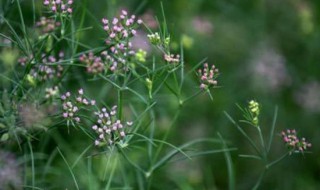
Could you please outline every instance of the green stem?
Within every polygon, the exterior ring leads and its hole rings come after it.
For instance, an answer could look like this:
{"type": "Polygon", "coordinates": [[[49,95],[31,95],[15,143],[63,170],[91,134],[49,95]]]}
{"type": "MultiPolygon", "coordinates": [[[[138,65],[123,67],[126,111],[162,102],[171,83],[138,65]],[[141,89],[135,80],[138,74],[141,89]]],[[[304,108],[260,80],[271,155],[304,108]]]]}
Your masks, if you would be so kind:
{"type": "Polygon", "coordinates": [[[118,113],[118,117],[120,121],[122,118],[122,112],[123,100],[122,102],[123,94],[122,89],[118,89],[118,109],[117,107],[118,113]]]}
{"type": "MultiPolygon", "coordinates": [[[[180,110],[179,108],[175,115],[169,128],[168,130],[167,128],[167,130],[162,140],[162,141],[166,141],[174,124],[178,118],[178,117],[180,114],[180,110]]],[[[162,149],[164,144],[162,142],[159,146],[159,148],[158,148],[153,161],[156,161],[162,149]]]]}
{"type": "Polygon", "coordinates": [[[32,172],[31,170],[32,176],[32,187],[35,187],[35,173],[34,160],[34,156],[31,143],[30,140],[27,140],[29,149],[30,150],[31,160],[32,172]]]}
{"type": "Polygon", "coordinates": [[[282,160],[287,156],[289,155],[289,152],[287,152],[287,153],[277,159],[278,160],[273,161],[270,163],[266,165],[266,169],[268,169],[274,165],[278,163],[282,160]]]}
{"type": "Polygon", "coordinates": [[[183,100],[182,103],[184,103],[191,100],[196,97],[204,91],[200,90],[199,91],[192,95],[183,100]]]}
{"type": "Polygon", "coordinates": [[[259,187],[266,172],[266,169],[264,169],[264,170],[261,174],[258,180],[255,185],[252,189],[255,190],[259,188],[257,187],[259,187]]]}
{"type": "Polygon", "coordinates": [[[257,131],[258,129],[259,136],[261,143],[262,149],[263,147],[263,152],[262,153],[265,161],[267,162],[267,150],[265,144],[265,143],[261,130],[259,126],[257,126],[257,131]]]}

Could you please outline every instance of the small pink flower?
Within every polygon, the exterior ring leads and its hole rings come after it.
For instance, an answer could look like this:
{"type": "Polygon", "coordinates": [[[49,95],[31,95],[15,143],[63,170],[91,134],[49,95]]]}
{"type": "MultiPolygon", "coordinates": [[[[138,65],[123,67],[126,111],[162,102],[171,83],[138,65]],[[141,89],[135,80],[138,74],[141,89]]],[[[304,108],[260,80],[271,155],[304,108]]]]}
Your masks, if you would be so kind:
{"type": "Polygon", "coordinates": [[[70,8],[68,8],[67,11],[68,13],[72,13],[72,9],[70,8]]]}
{"type": "Polygon", "coordinates": [[[127,15],[127,11],[125,10],[120,11],[122,12],[122,14],[126,16],[127,15]]]}
{"type": "Polygon", "coordinates": [[[68,117],[68,113],[64,112],[63,115],[64,118],[67,118],[68,117]]]}
{"type": "Polygon", "coordinates": [[[99,126],[96,125],[92,126],[92,128],[93,130],[97,130],[99,128],[97,127],[99,126]]]}
{"type": "Polygon", "coordinates": [[[76,122],[80,122],[80,118],[78,117],[76,117],[74,118],[76,122]]]}

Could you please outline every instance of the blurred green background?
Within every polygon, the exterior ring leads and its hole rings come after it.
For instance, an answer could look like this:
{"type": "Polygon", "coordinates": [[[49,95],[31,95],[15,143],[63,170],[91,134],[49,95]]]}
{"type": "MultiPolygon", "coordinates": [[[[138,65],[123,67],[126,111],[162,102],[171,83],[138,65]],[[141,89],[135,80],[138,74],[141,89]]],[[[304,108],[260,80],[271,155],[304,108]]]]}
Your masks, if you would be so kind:
{"type": "MultiPolygon", "coordinates": [[[[87,3],[87,18],[84,25],[94,27],[90,32],[84,33],[81,38],[82,42],[93,46],[100,43],[92,40],[92,36],[103,39],[99,22],[102,17],[115,15],[119,10],[124,9],[141,17],[154,32],[158,30],[155,16],[162,20],[160,2],[163,4],[170,34],[173,42],[172,48],[176,49],[175,53],[179,53],[179,43],[183,44],[185,51],[185,63],[190,68],[206,57],[209,64],[215,64],[219,69],[221,74],[218,80],[221,87],[213,90],[213,102],[206,94],[202,95],[186,106],[175,129],[170,136],[170,142],[177,144],[200,137],[216,137],[218,131],[227,140],[233,143],[229,145],[240,149],[232,153],[236,174],[236,189],[248,189],[253,186],[262,170],[262,166],[257,162],[238,157],[237,154],[252,152],[245,140],[224,116],[223,111],[226,111],[237,119],[241,119],[241,114],[235,103],[244,105],[253,98],[262,104],[261,127],[267,134],[272,122],[275,107],[279,106],[279,114],[275,132],[279,134],[283,129],[296,129],[300,135],[305,137],[314,145],[311,149],[312,154],[298,155],[293,155],[270,170],[262,182],[260,189],[320,189],[320,183],[320,116],[320,1],[314,0],[213,0],[122,0],[88,1],[82,0],[74,2],[79,9],[75,9],[74,20],[80,19],[81,3],[87,3]]],[[[158,189],[227,189],[228,173],[223,154],[216,154],[184,162],[179,162],[164,168],[156,174],[155,183],[159,184],[158,189]]],[[[271,159],[282,155],[286,149],[282,144],[280,136],[276,135],[273,142],[271,159]]],[[[26,14],[26,23],[32,24],[32,7],[29,1],[23,1],[23,10],[26,14]]],[[[3,12],[13,20],[18,19],[13,6],[10,11],[3,12]]],[[[146,48],[149,48],[145,38],[136,40],[146,48]]],[[[0,59],[4,59],[4,48],[0,53],[0,59]]],[[[6,66],[1,65],[3,73],[6,66]]],[[[36,8],[40,9],[41,1],[36,8]]],[[[42,13],[38,9],[37,16],[42,13]]],[[[167,122],[164,117],[163,122],[167,122]]]]}

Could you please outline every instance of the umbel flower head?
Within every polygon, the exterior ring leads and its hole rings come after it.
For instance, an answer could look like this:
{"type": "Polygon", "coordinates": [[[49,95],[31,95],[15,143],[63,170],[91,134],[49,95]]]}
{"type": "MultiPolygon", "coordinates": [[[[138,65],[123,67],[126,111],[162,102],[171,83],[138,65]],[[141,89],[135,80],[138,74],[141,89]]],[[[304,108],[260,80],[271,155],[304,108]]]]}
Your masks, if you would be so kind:
{"type": "Polygon", "coordinates": [[[73,12],[72,8],[73,0],[44,0],[43,2],[44,6],[48,7],[51,12],[61,14],[71,14],[73,12]]]}
{"type": "Polygon", "coordinates": [[[107,144],[107,145],[111,145],[118,141],[122,139],[126,136],[125,129],[133,124],[132,122],[124,122],[117,118],[117,106],[113,106],[111,110],[109,112],[106,108],[102,108],[101,111],[95,112],[95,114],[97,117],[96,124],[92,126],[92,129],[97,133],[98,137],[95,141],[95,145],[97,146],[101,146],[107,144]]]}
{"type": "Polygon", "coordinates": [[[313,145],[305,140],[307,139],[303,138],[299,139],[297,135],[297,133],[295,129],[292,130],[288,129],[286,131],[282,131],[281,134],[283,141],[288,148],[290,152],[290,154],[294,152],[299,152],[303,153],[306,150],[312,146],[313,145]]]}
{"type": "Polygon", "coordinates": [[[216,79],[218,75],[219,70],[214,66],[216,65],[212,65],[210,69],[208,63],[205,63],[203,67],[203,69],[199,69],[198,71],[198,75],[200,79],[200,88],[203,90],[208,89],[217,85],[217,81],[216,79]]]}
{"type": "Polygon", "coordinates": [[[142,20],[136,18],[136,16],[134,15],[129,16],[126,10],[122,10],[120,16],[109,20],[106,18],[102,19],[103,28],[107,35],[105,42],[108,47],[108,50],[102,52],[100,56],[96,56],[92,53],[80,55],[79,61],[86,64],[87,72],[94,74],[110,71],[114,73],[120,73],[124,71],[128,71],[129,67],[129,61],[134,58],[135,58],[136,54],[132,46],[131,38],[137,34],[136,27],[142,23],[142,20]]]}
{"type": "Polygon", "coordinates": [[[101,73],[105,70],[105,66],[106,64],[102,59],[101,57],[97,56],[94,55],[93,52],[89,52],[88,54],[83,54],[79,57],[79,61],[86,64],[86,69],[88,73],[95,74],[101,73]]]}
{"type": "Polygon", "coordinates": [[[148,37],[151,44],[156,45],[160,45],[161,44],[161,40],[160,36],[158,32],[150,34],[147,35],[147,37],[148,37]]]}
{"type": "Polygon", "coordinates": [[[164,60],[169,63],[172,64],[178,64],[180,61],[180,55],[176,54],[178,55],[170,54],[164,54],[164,60]]]}
{"type": "Polygon", "coordinates": [[[79,123],[81,120],[78,112],[82,109],[87,109],[88,106],[92,106],[95,105],[96,101],[94,100],[90,100],[85,97],[84,96],[84,91],[83,89],[79,89],[78,91],[78,95],[75,97],[72,96],[70,92],[67,92],[61,96],[61,100],[63,101],[62,106],[63,111],[62,116],[63,118],[67,119],[68,122],[74,122],[79,123]]]}
{"type": "Polygon", "coordinates": [[[52,18],[41,17],[40,20],[41,21],[36,22],[36,27],[40,29],[41,34],[47,34],[52,32],[58,27],[60,27],[61,23],[52,18]]]}
{"type": "MultiPolygon", "coordinates": [[[[53,55],[47,55],[43,53],[41,56],[41,60],[37,62],[33,61],[35,65],[32,68],[30,72],[30,76],[32,80],[36,80],[40,82],[54,79],[62,77],[63,67],[61,63],[63,60],[65,56],[63,51],[60,51],[57,56],[53,55]]],[[[30,58],[25,57],[21,57],[18,61],[22,66],[26,66],[29,64],[31,64],[29,60],[32,59],[30,55],[30,58]]]]}

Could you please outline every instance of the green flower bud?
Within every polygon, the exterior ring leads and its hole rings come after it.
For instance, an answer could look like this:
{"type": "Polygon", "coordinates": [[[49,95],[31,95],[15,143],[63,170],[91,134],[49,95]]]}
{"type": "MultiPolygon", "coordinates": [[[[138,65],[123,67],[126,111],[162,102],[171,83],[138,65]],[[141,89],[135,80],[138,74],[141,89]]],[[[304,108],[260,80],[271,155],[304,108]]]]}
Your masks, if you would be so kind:
{"type": "Polygon", "coordinates": [[[137,53],[135,55],[136,59],[141,62],[145,62],[146,60],[146,58],[147,52],[141,49],[139,49],[137,53]]]}

